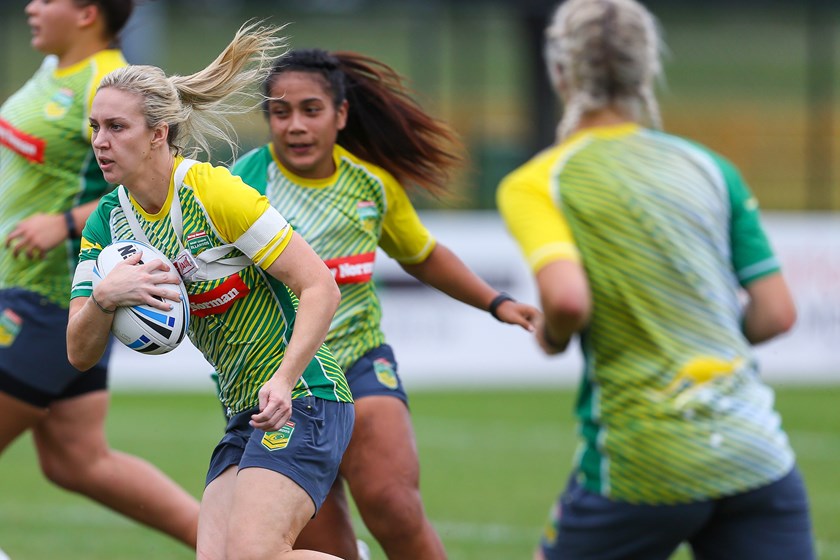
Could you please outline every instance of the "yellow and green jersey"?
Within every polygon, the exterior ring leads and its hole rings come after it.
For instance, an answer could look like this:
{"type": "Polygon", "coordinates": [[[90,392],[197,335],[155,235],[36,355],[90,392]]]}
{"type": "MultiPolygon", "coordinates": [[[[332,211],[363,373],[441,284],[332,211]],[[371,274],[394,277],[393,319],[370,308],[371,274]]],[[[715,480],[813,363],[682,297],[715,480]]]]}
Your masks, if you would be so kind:
{"type": "Polygon", "coordinates": [[[238,161],[232,170],[247,183],[266,195],[271,203],[307,241],[330,268],[341,290],[342,300],[327,337],[327,344],[343,368],[347,369],[369,350],[384,343],[384,335],[380,326],[382,313],[373,278],[376,251],[379,246],[391,257],[403,264],[414,264],[424,261],[435,247],[435,239],[422,224],[403,188],[392,175],[383,169],[356,157],[340,146],[334,148],[336,171],[332,176],[322,179],[308,179],[297,176],[283,166],[274,154],[272,145],[265,145],[250,152],[238,161]]]}
{"type": "MultiPolygon", "coordinates": [[[[195,256],[215,247],[233,244],[229,259],[245,255],[255,263],[235,273],[217,280],[198,281],[186,283],[191,312],[189,338],[219,374],[220,399],[231,415],[258,406],[258,390],[278,369],[293,331],[298,301],[289,288],[265,272],[286,247],[292,235],[291,227],[266,199],[224,168],[198,162],[190,168],[178,192],[183,215],[182,245],[195,256]]],[[[135,238],[115,190],[104,197],[84,228],[79,264],[73,282],[71,297],[89,296],[92,290],[92,270],[99,252],[114,240],[135,238]]],[[[300,378],[292,393],[292,399],[310,395],[332,401],[353,402],[343,373],[328,349],[323,344],[300,378]]],[[[175,262],[181,249],[169,216],[172,205],[174,184],[171,180],[169,196],[161,211],[151,216],[131,199],[131,206],[138,223],[151,243],[175,262]]],[[[176,158],[176,168],[183,158],[176,158]]]]}
{"type": "MultiPolygon", "coordinates": [[[[104,50],[68,68],[56,69],[56,57],[48,57],[32,78],[0,107],[0,231],[0,243],[4,243],[8,235],[18,223],[36,213],[59,214],[99,197],[112,188],[104,180],[90,147],[89,111],[95,91],[104,75],[127,64],[118,50],[104,50]]],[[[78,242],[69,239],[44,255],[43,260],[31,260],[23,255],[15,258],[10,250],[0,250],[0,289],[19,287],[41,294],[52,302],[66,308],[68,304],[67,293],[76,263],[79,247],[78,242]]]]}
{"type": "Polygon", "coordinates": [[[740,287],[780,269],[762,228],[755,199],[731,164],[703,147],[674,136],[629,125],[584,130],[561,144],[544,151],[503,179],[498,194],[499,209],[535,273],[548,263],[562,258],[582,262],[589,281],[593,303],[591,321],[580,337],[585,366],[576,408],[583,442],[575,461],[585,487],[613,499],[635,503],[668,504],[716,498],[764,485],[785,475],[795,458],[773,408],[773,391],[760,380],[754,352],[741,330],[740,287]]]}

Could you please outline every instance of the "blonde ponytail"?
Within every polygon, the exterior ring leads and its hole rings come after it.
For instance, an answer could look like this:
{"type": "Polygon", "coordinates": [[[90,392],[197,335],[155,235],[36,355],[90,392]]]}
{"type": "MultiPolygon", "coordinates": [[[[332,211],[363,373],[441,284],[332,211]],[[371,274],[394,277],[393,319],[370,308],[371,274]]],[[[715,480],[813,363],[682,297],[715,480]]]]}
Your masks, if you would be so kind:
{"type": "Polygon", "coordinates": [[[210,139],[216,139],[226,143],[235,155],[237,149],[236,135],[229,120],[230,116],[249,112],[260,105],[262,98],[257,87],[269,73],[272,61],[287,49],[286,39],[278,35],[282,27],[264,26],[259,22],[250,22],[243,25],[220,55],[204,69],[191,75],[167,77],[161,69],[153,66],[130,66],[119,69],[105,76],[99,88],[111,87],[140,96],[143,101],[142,110],[148,126],[152,128],[164,122],[169,125],[169,146],[177,153],[184,151],[192,158],[201,152],[210,153],[210,139]],[[182,141],[190,143],[194,147],[186,151],[181,145],[182,141]]]}
{"type": "Polygon", "coordinates": [[[624,111],[637,120],[646,120],[649,125],[657,128],[661,127],[660,113],[653,89],[656,79],[661,73],[660,55],[662,44],[655,18],[647,9],[635,0],[568,0],[559,6],[550,25],[546,30],[545,58],[550,79],[556,90],[563,96],[565,104],[564,116],[558,127],[558,140],[564,139],[577,128],[581,117],[588,112],[614,106],[624,111]]]}

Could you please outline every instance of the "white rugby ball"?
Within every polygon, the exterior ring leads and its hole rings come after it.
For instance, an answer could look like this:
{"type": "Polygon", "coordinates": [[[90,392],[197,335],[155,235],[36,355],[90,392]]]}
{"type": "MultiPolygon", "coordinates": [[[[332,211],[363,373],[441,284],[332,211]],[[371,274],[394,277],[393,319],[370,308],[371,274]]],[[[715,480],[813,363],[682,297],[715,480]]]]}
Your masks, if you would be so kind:
{"type": "MultiPolygon", "coordinates": [[[[112,331],[115,337],[130,349],[146,354],[163,354],[169,352],[178,346],[189,328],[189,307],[187,291],[183,282],[179,280],[179,284],[162,284],[180,293],[182,301],[174,302],[171,310],[165,311],[146,305],[140,305],[128,307],[118,307],[115,312],[112,327],[112,331]]],[[[159,259],[177,271],[169,259],[159,250],[145,243],[135,240],[118,240],[107,246],[100,252],[93,270],[93,284],[94,288],[117,264],[135,253],[142,251],[141,264],[159,259]]]]}

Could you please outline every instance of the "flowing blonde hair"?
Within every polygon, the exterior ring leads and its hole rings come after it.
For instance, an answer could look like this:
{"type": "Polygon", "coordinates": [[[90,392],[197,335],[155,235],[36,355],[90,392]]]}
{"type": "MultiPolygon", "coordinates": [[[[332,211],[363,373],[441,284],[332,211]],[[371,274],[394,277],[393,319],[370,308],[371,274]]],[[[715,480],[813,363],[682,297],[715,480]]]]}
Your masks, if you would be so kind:
{"type": "Polygon", "coordinates": [[[237,150],[236,135],[229,120],[229,116],[250,112],[261,103],[262,97],[255,88],[269,73],[272,61],[287,49],[286,39],[277,35],[282,27],[264,26],[257,22],[250,22],[243,25],[220,55],[203,70],[187,76],[168,76],[156,66],[132,65],[115,70],[104,77],[98,89],[113,88],[137,95],[142,98],[142,111],[148,127],[153,128],[164,122],[169,126],[168,144],[176,154],[187,151],[180,143],[188,142],[194,145],[185,155],[192,157],[201,152],[210,153],[210,137],[226,143],[234,154],[237,150]]]}
{"type": "Polygon", "coordinates": [[[646,117],[649,125],[661,129],[661,119],[658,105],[654,92],[654,83],[662,71],[660,57],[663,47],[656,18],[636,0],[568,0],[558,7],[551,23],[546,30],[545,55],[548,73],[555,90],[564,97],[564,115],[558,126],[558,140],[565,139],[577,126],[583,113],[614,106],[628,112],[636,121],[646,117]]]}

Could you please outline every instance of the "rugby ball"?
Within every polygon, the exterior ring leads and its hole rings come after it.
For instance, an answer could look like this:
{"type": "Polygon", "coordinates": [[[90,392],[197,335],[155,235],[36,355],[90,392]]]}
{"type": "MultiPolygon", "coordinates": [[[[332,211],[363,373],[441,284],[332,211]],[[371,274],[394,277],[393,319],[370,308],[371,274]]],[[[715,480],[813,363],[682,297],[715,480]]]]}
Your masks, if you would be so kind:
{"type": "MultiPolygon", "coordinates": [[[[178,284],[164,284],[181,294],[181,302],[174,302],[171,310],[165,311],[146,305],[140,305],[128,307],[118,307],[115,312],[112,327],[112,331],[115,337],[130,349],[146,354],[163,354],[169,352],[178,346],[189,328],[189,308],[188,297],[184,283],[180,279],[178,284]]],[[[145,243],[135,240],[118,240],[102,249],[93,270],[93,288],[120,262],[138,252],[142,252],[141,264],[159,259],[176,271],[171,261],[159,250],[145,243]]]]}

